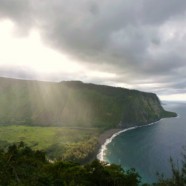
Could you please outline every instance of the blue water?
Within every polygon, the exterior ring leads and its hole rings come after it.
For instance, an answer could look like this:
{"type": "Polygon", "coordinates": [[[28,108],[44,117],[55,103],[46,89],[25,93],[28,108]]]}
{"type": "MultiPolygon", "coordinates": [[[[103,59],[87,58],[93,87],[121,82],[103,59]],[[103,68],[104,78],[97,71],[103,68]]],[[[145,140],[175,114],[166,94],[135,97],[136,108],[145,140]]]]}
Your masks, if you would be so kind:
{"type": "Polygon", "coordinates": [[[169,177],[171,175],[169,159],[172,157],[176,163],[181,161],[181,154],[183,151],[183,146],[186,146],[186,103],[177,102],[167,102],[162,106],[167,110],[176,112],[179,116],[176,118],[171,118],[163,119],[160,121],[153,125],[143,127],[128,131],[121,134],[114,138],[110,144],[108,144],[107,149],[105,153],[104,159],[109,162],[119,164],[125,169],[131,168],[135,168],[142,177],[144,182],[152,183],[157,180],[156,172],[164,173],[165,177],[169,177]]]}

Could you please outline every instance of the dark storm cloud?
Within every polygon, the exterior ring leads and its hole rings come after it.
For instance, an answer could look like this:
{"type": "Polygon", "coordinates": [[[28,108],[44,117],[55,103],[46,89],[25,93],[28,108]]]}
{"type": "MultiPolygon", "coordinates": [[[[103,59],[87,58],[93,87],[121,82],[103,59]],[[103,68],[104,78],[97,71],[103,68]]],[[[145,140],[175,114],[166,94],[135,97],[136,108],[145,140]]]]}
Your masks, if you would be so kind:
{"type": "MultiPolygon", "coordinates": [[[[9,18],[16,24],[20,31],[29,31],[30,28],[35,27],[39,29],[44,42],[62,52],[70,55],[79,60],[87,66],[91,64],[98,70],[103,70],[117,74],[117,82],[135,83],[137,79],[139,84],[148,79],[155,84],[161,84],[167,86],[170,90],[174,89],[180,91],[186,83],[184,70],[186,66],[185,62],[186,58],[185,52],[186,46],[185,42],[186,36],[186,21],[185,17],[186,13],[186,0],[171,0],[167,1],[157,0],[140,0],[136,1],[132,0],[104,0],[100,1],[96,0],[71,0],[67,1],[61,0],[27,0],[0,0],[0,18],[9,18]],[[183,85],[178,90],[177,88],[180,78],[182,78],[183,85]]],[[[112,78],[110,81],[114,81],[112,78]]]]}
{"type": "Polygon", "coordinates": [[[154,24],[162,24],[162,23],[167,21],[170,19],[174,18],[174,16],[176,16],[180,15],[185,12],[186,2],[186,1],[182,0],[177,0],[179,1],[173,0],[166,1],[156,0],[157,1],[151,0],[144,0],[143,3],[142,19],[141,19],[143,23],[154,24]]]}
{"type": "Polygon", "coordinates": [[[0,5],[0,16],[1,18],[6,17],[13,19],[15,19],[15,21],[19,21],[24,19],[24,17],[28,18],[28,14],[30,10],[29,3],[29,1],[21,0],[16,0],[18,1],[12,0],[1,0],[0,3],[1,7],[0,5]]]}

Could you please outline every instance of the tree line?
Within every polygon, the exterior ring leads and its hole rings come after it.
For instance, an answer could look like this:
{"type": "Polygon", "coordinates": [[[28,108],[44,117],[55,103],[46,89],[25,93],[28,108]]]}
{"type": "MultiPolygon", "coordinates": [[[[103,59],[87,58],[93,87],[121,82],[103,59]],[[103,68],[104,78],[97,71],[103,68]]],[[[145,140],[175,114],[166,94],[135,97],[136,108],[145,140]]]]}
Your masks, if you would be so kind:
{"type": "MultiPolygon", "coordinates": [[[[56,161],[51,163],[46,157],[45,152],[37,150],[38,151],[33,150],[22,142],[11,145],[6,149],[0,149],[0,185],[3,186],[139,186],[141,185],[146,186],[150,186],[150,184],[142,184],[140,175],[133,169],[127,170],[123,170],[119,165],[111,164],[111,165],[104,162],[100,162],[99,160],[95,160],[87,164],[81,164],[75,163],[71,161],[56,161]]],[[[186,186],[186,156],[183,154],[183,160],[181,169],[177,167],[172,159],[171,160],[172,177],[167,179],[160,175],[157,183],[151,184],[154,186],[186,186]]]]}

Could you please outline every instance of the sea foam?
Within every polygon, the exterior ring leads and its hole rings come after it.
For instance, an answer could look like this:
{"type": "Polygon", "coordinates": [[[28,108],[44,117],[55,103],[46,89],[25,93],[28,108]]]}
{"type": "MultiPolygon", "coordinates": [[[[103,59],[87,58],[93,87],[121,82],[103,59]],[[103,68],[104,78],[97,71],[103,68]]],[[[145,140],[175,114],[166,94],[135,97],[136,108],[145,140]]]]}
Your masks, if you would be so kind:
{"type": "Polygon", "coordinates": [[[130,127],[132,128],[125,129],[118,132],[112,135],[110,138],[106,139],[105,143],[102,145],[100,150],[97,156],[97,157],[100,161],[104,161],[104,156],[107,149],[107,145],[112,142],[113,139],[117,136],[124,132],[128,131],[129,130],[135,129],[137,127],[130,127]]]}
{"type": "Polygon", "coordinates": [[[101,146],[99,153],[97,155],[97,159],[99,159],[101,161],[105,161],[104,157],[105,157],[106,152],[108,144],[111,143],[114,138],[122,133],[126,132],[130,130],[135,130],[133,129],[144,127],[153,125],[157,123],[163,119],[167,119],[165,118],[163,118],[155,122],[150,123],[146,125],[138,126],[131,127],[126,129],[124,129],[112,135],[110,138],[106,139],[105,143],[101,146]]]}

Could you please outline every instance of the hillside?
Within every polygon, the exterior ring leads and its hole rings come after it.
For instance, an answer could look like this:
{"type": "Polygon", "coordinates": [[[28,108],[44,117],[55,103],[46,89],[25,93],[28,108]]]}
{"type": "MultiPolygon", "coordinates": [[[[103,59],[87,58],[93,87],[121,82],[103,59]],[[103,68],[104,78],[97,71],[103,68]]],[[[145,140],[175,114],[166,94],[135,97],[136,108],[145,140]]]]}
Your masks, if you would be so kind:
{"type": "Polygon", "coordinates": [[[83,127],[97,127],[105,129],[119,127],[123,128],[135,125],[141,125],[156,121],[164,117],[169,117],[176,116],[175,113],[164,111],[158,98],[155,94],[142,92],[138,91],[99,85],[87,84],[77,81],[61,82],[57,83],[34,81],[9,79],[7,78],[0,78],[0,125],[7,125],[11,124],[22,125],[58,126],[83,127]]]}

